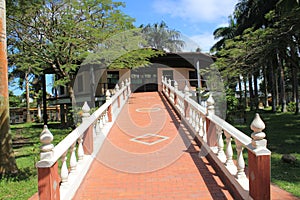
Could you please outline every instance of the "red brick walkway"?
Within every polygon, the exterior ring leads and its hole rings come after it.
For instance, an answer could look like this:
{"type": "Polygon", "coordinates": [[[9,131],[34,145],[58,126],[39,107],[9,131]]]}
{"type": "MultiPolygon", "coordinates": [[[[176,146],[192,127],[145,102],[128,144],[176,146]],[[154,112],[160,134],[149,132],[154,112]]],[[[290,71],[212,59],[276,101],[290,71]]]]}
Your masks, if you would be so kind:
{"type": "Polygon", "coordinates": [[[123,109],[98,154],[76,195],[73,199],[99,199],[103,200],[108,199],[181,199],[233,199],[228,191],[216,174],[205,158],[199,158],[199,148],[193,141],[193,139],[184,128],[170,106],[165,102],[161,98],[158,92],[151,93],[137,93],[133,94],[123,109]]]}

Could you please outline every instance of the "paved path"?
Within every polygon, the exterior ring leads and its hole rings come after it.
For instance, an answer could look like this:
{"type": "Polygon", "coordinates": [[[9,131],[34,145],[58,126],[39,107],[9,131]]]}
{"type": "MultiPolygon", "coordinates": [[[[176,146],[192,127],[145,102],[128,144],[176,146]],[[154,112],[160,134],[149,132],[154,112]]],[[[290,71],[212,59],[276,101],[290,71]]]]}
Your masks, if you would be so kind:
{"type": "MultiPolygon", "coordinates": [[[[134,93],[130,98],[117,119],[77,193],[73,200],[91,199],[128,199],[132,200],[136,199],[140,200],[145,199],[175,199],[179,200],[186,199],[233,199],[228,191],[205,158],[199,158],[199,148],[182,125],[169,104],[163,101],[159,93],[155,92],[149,93],[134,93]]],[[[272,194],[277,191],[274,197],[280,197],[280,199],[288,199],[288,194],[279,189],[275,191],[272,186],[272,194]]]]}

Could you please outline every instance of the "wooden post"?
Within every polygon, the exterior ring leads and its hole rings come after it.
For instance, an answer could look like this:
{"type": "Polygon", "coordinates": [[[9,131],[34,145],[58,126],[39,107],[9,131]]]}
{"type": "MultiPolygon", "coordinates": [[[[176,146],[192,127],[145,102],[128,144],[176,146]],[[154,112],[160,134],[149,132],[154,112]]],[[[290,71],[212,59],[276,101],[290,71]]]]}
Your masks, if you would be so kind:
{"type": "MultiPolygon", "coordinates": [[[[93,152],[93,126],[90,126],[85,132],[83,138],[83,148],[86,155],[91,155],[93,152]]],[[[88,102],[85,102],[82,108],[83,113],[82,116],[82,120],[83,122],[88,118],[90,117],[90,112],[89,114],[90,108],[87,103],[88,102]]]]}
{"type": "Polygon", "coordinates": [[[41,148],[40,146],[41,151],[40,156],[40,160],[37,164],[38,172],[38,189],[39,199],[52,200],[59,200],[60,198],[60,192],[59,187],[60,183],[60,179],[58,171],[58,164],[57,162],[53,165],[51,167],[47,167],[43,166],[44,161],[50,160],[53,155],[52,149],[53,151],[54,145],[50,143],[53,141],[53,136],[51,132],[49,130],[46,125],[45,125],[43,130],[40,136],[40,140],[42,144],[41,148]]]}
{"type": "Polygon", "coordinates": [[[264,138],[266,137],[265,133],[261,131],[265,128],[265,124],[257,113],[254,119],[250,126],[253,131],[251,135],[252,139],[252,143],[253,151],[248,151],[249,178],[249,193],[251,197],[255,200],[264,199],[264,200],[271,199],[270,190],[270,174],[271,176],[270,160],[271,152],[266,148],[267,142],[264,138]]]}
{"type": "Polygon", "coordinates": [[[60,200],[60,191],[59,187],[60,181],[58,170],[58,163],[56,162],[52,167],[48,168],[38,168],[38,189],[39,199],[46,200],[60,200]]]}

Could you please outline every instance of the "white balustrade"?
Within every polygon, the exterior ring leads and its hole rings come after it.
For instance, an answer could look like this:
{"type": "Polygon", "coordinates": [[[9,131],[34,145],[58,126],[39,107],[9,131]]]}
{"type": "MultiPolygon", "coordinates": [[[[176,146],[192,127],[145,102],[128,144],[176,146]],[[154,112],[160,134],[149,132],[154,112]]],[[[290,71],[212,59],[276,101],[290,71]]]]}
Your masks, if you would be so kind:
{"type": "MultiPolygon", "coordinates": [[[[61,184],[60,185],[60,199],[71,199],[88,169],[88,168],[94,158],[90,155],[96,153],[94,149],[99,149],[104,137],[106,136],[114,121],[129,97],[131,91],[130,88],[130,80],[126,78],[126,85],[123,80],[120,88],[117,84],[113,96],[108,89],[106,95],[106,102],[91,115],[90,112],[90,108],[86,101],[82,108],[82,123],[59,143],[55,146],[52,144],[53,136],[46,125],[40,135],[41,147],[40,160],[36,165],[39,173],[40,169],[47,168],[52,169],[58,174],[58,170],[54,169],[58,167],[57,162],[61,162],[60,175],[61,184]],[[91,144],[85,144],[85,140],[93,142],[91,144]],[[96,134],[94,140],[93,130],[94,126],[96,134]],[[117,99],[123,99],[123,93],[125,98],[122,102],[117,99]],[[83,146],[85,146],[86,152],[84,150],[83,146]],[[89,145],[93,145],[90,149],[89,145]],[[95,144],[100,146],[94,146],[95,144]],[[88,152],[90,150],[93,152],[88,152]],[[68,159],[68,154],[70,158],[68,159]]],[[[53,190],[53,186],[51,184],[39,189],[49,190],[53,190]]],[[[53,174],[49,173],[47,176],[49,183],[53,180],[53,174]]]]}
{"type": "MultiPolygon", "coordinates": [[[[253,154],[254,159],[258,159],[259,156],[267,156],[263,158],[268,160],[271,153],[266,147],[267,141],[264,139],[266,135],[262,131],[265,127],[265,125],[257,113],[250,127],[253,132],[251,138],[228,123],[224,120],[215,115],[215,102],[211,93],[206,102],[202,103],[207,107],[198,104],[189,97],[189,89],[186,85],[183,92],[179,91],[174,80],[174,87],[170,85],[170,80],[167,81],[163,76],[162,81],[163,92],[168,99],[172,102],[172,97],[169,96],[169,91],[172,91],[177,98],[177,105],[174,106],[182,116],[182,120],[184,120],[194,132],[196,136],[202,138],[202,141],[208,145],[208,134],[215,134],[215,136],[210,138],[217,138],[214,142],[209,141],[212,144],[217,143],[217,151],[214,155],[222,164],[221,168],[228,171],[230,175],[235,177],[241,188],[251,194],[256,195],[257,192],[253,192],[249,191],[249,185],[251,182],[247,177],[245,171],[245,166],[246,166],[243,154],[243,149],[246,148],[249,152],[253,154]],[[234,152],[232,146],[232,140],[234,139],[236,145],[237,159],[235,164],[233,157],[234,152]],[[215,126],[215,131],[211,131],[208,133],[207,131],[210,126],[215,126]],[[224,150],[223,132],[226,139],[226,145],[224,150]]],[[[263,177],[258,177],[252,180],[253,184],[258,184],[254,181],[259,178],[263,179],[263,177]]],[[[261,169],[257,169],[252,169],[256,174],[261,169]]],[[[264,165],[259,167],[264,168],[264,165]]],[[[211,152],[211,149],[207,150],[211,152]]],[[[256,164],[252,165],[256,167],[256,164]]]]}

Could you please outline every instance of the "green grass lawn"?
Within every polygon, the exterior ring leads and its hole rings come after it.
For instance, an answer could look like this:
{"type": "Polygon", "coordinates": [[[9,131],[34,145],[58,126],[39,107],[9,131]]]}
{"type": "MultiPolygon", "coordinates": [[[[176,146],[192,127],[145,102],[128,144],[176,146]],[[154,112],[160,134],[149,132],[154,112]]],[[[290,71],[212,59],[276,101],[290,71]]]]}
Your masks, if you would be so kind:
{"type": "MultiPolygon", "coordinates": [[[[266,134],[266,138],[268,142],[267,147],[272,151],[271,158],[271,181],[283,189],[293,194],[298,197],[300,197],[300,133],[300,115],[295,115],[291,113],[272,113],[269,111],[261,110],[258,112],[266,125],[266,129],[264,131],[266,134]],[[283,162],[281,158],[283,154],[290,154],[294,155],[297,159],[295,163],[291,164],[283,162]]],[[[236,127],[240,129],[245,133],[251,134],[250,125],[254,116],[254,112],[247,112],[247,123],[244,125],[236,125],[236,127]]]]}
{"type": "MultiPolygon", "coordinates": [[[[22,200],[27,199],[37,192],[37,171],[35,167],[35,163],[39,160],[39,147],[40,145],[39,136],[43,129],[43,124],[31,123],[33,124],[20,124],[11,126],[11,132],[13,140],[14,151],[18,168],[19,170],[18,174],[14,176],[9,176],[3,177],[0,181],[0,200],[13,199],[18,199],[22,200]]],[[[53,145],[55,145],[65,137],[70,131],[70,129],[66,129],[62,127],[58,124],[50,123],[48,127],[54,137],[53,145]]]]}

